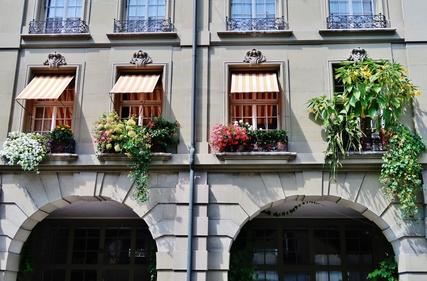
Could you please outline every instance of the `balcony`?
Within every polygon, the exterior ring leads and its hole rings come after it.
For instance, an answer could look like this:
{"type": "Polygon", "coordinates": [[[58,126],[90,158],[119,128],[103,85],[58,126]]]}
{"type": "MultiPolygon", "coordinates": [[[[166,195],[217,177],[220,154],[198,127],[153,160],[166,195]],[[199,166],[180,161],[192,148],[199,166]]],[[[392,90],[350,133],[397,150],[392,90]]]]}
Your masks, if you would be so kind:
{"type": "Polygon", "coordinates": [[[373,15],[353,15],[331,14],[327,19],[327,29],[337,29],[341,30],[346,29],[383,29],[388,28],[388,22],[385,16],[386,15],[380,14],[373,15]]]}
{"type": "Polygon", "coordinates": [[[78,18],[69,18],[65,19],[61,18],[50,18],[44,21],[32,20],[29,24],[29,34],[80,34],[89,33],[89,29],[87,24],[82,19],[78,18]]]}
{"type": "Polygon", "coordinates": [[[285,22],[284,17],[272,18],[267,17],[265,18],[232,18],[226,17],[226,27],[227,31],[282,31],[288,29],[288,24],[285,22]]]}
{"type": "Polygon", "coordinates": [[[173,25],[170,18],[165,19],[145,19],[123,20],[114,20],[114,33],[141,33],[143,32],[154,33],[173,32],[173,25]]]}

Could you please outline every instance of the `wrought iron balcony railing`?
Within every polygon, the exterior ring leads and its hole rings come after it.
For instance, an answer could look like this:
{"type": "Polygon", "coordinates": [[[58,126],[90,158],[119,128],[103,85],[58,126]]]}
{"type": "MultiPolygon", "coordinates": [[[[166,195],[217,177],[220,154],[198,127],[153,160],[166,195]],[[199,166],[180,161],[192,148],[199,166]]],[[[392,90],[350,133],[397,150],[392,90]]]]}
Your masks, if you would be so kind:
{"type": "Polygon", "coordinates": [[[384,28],[388,27],[388,23],[385,15],[379,14],[373,15],[353,15],[331,14],[327,19],[327,29],[353,29],[376,28],[384,28]]]}
{"type": "Polygon", "coordinates": [[[78,18],[65,18],[67,19],[59,18],[49,18],[43,21],[32,20],[29,24],[29,34],[53,34],[76,33],[88,33],[89,31],[88,25],[82,19],[78,18]]]}
{"type": "Polygon", "coordinates": [[[288,26],[283,17],[275,18],[264,17],[266,18],[232,18],[226,17],[226,26],[227,30],[232,31],[251,31],[274,30],[287,30],[288,26]]]}
{"type": "Polygon", "coordinates": [[[173,25],[170,18],[166,19],[145,19],[123,20],[114,20],[114,33],[129,32],[173,32],[173,25]]]}

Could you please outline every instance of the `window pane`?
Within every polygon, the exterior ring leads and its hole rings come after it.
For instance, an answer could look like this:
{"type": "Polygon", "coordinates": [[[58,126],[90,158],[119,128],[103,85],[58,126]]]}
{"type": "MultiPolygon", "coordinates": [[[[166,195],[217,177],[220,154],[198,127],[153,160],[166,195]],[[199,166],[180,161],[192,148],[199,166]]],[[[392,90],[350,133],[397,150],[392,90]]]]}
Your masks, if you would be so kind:
{"type": "Polygon", "coordinates": [[[105,270],[103,276],[103,281],[128,281],[129,279],[129,272],[126,270],[105,270]]]}
{"type": "Polygon", "coordinates": [[[130,260],[131,245],[131,229],[115,228],[111,228],[106,230],[105,242],[104,247],[105,251],[104,256],[104,263],[109,264],[128,264],[130,260]]]}
{"type": "Polygon", "coordinates": [[[72,271],[71,272],[71,276],[70,281],[97,281],[97,272],[94,270],[74,270],[72,271]]]}

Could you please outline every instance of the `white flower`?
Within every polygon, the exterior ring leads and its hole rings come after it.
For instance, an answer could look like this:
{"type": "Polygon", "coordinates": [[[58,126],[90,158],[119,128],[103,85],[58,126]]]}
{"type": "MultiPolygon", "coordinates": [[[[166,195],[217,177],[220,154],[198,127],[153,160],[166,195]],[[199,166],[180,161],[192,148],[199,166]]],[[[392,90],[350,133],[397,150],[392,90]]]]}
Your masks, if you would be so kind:
{"type": "Polygon", "coordinates": [[[41,161],[46,157],[47,151],[46,145],[41,139],[40,135],[31,133],[11,132],[3,145],[3,148],[0,152],[0,157],[5,159],[7,165],[20,165],[23,170],[30,171],[37,171],[37,168],[41,161]]]}

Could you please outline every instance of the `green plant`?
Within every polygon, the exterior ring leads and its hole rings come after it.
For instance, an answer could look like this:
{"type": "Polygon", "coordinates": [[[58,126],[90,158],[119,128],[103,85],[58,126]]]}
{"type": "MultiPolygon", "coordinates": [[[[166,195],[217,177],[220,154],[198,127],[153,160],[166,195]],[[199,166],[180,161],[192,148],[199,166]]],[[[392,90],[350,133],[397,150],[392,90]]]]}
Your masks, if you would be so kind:
{"type": "Polygon", "coordinates": [[[70,126],[64,124],[62,125],[58,125],[54,130],[50,132],[48,136],[50,140],[55,141],[61,141],[73,139],[73,133],[70,127],[70,126]]]}
{"type": "Polygon", "coordinates": [[[159,144],[161,150],[172,144],[176,144],[178,140],[177,135],[178,124],[175,122],[170,122],[162,118],[155,118],[146,126],[138,126],[134,117],[127,120],[121,120],[117,113],[111,112],[111,113],[102,115],[96,123],[95,130],[95,138],[97,153],[123,153],[127,155],[131,161],[130,167],[131,169],[129,176],[135,181],[136,190],[134,194],[137,199],[145,202],[148,198],[149,172],[148,174],[152,153],[153,143],[159,144]]]}
{"type": "Polygon", "coordinates": [[[406,109],[411,103],[414,96],[420,95],[420,91],[409,79],[406,74],[406,70],[399,64],[385,60],[377,61],[367,59],[359,61],[343,62],[341,67],[337,69],[336,78],[342,82],[344,89],[342,93],[337,93],[332,97],[321,96],[310,99],[308,104],[309,110],[314,116],[315,120],[322,122],[326,134],[327,146],[325,153],[325,163],[331,169],[331,179],[335,178],[337,168],[341,166],[341,160],[349,150],[360,150],[361,146],[360,141],[363,135],[360,124],[364,118],[369,118],[375,121],[377,131],[383,130],[393,136],[388,146],[388,150],[383,158],[384,163],[380,178],[386,192],[399,200],[405,215],[413,215],[415,211],[415,204],[416,194],[421,188],[420,166],[417,162],[418,157],[424,150],[424,145],[419,137],[415,134],[411,134],[409,130],[403,126],[399,125],[399,118],[404,114],[406,109]]]}
{"type": "Polygon", "coordinates": [[[397,264],[394,258],[392,257],[391,257],[380,262],[379,267],[374,270],[373,272],[369,273],[368,278],[369,280],[374,281],[398,281],[398,275],[397,264]]]}
{"type": "Polygon", "coordinates": [[[155,151],[160,151],[164,152],[170,145],[174,145],[178,143],[178,130],[179,126],[178,122],[171,122],[161,117],[155,117],[148,123],[147,128],[148,132],[151,136],[152,148],[155,151]]]}
{"type": "Polygon", "coordinates": [[[415,215],[416,211],[416,199],[417,195],[422,189],[422,166],[417,160],[421,154],[426,148],[422,140],[417,134],[411,133],[409,129],[402,125],[398,125],[391,130],[391,137],[389,140],[388,149],[383,158],[380,180],[383,185],[386,193],[399,200],[404,215],[411,217],[415,215]]]}
{"type": "Polygon", "coordinates": [[[256,281],[256,274],[255,269],[252,263],[252,254],[250,250],[246,249],[243,250],[233,251],[230,258],[229,281],[256,281]]]}

